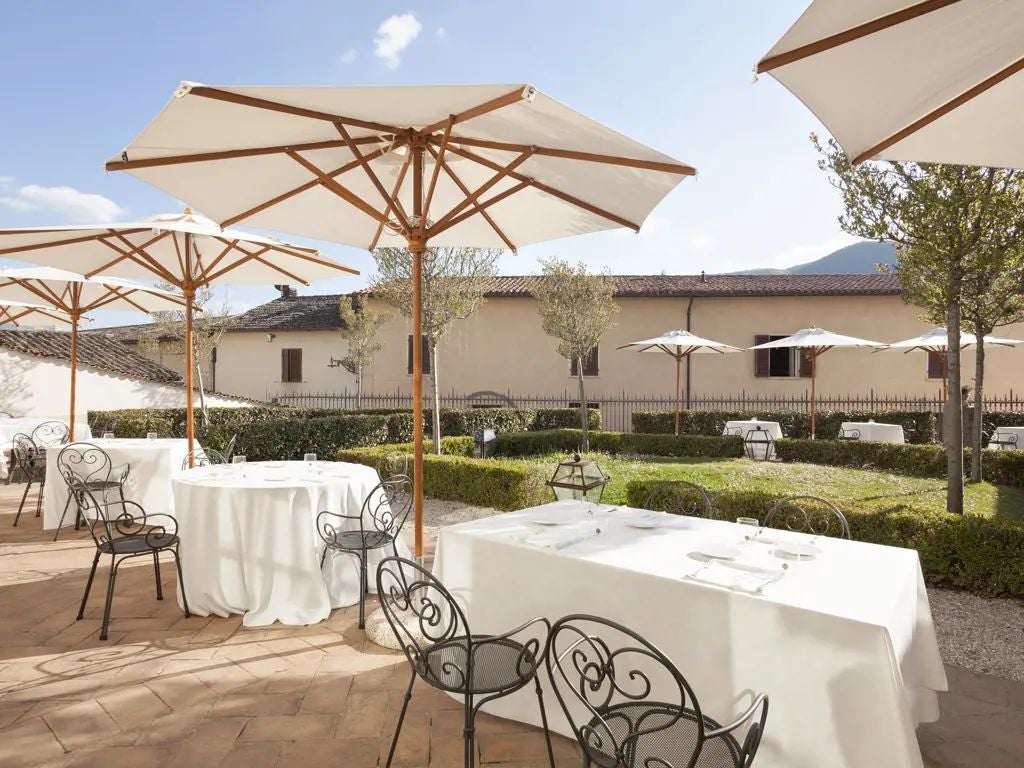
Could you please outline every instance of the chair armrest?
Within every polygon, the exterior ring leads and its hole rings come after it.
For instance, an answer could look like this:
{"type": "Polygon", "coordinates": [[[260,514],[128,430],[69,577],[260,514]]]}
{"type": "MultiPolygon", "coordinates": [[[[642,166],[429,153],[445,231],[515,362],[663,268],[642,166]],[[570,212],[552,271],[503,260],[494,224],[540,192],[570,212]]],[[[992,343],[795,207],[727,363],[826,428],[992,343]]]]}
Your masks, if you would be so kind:
{"type": "Polygon", "coordinates": [[[348,515],[338,512],[322,511],[317,515],[316,522],[317,531],[323,541],[329,544],[329,540],[332,532],[338,530],[337,526],[331,522],[332,518],[339,521],[344,520],[357,520],[359,523],[359,530],[363,532],[362,514],[352,515],[348,515]]]}
{"type": "Polygon", "coordinates": [[[106,508],[121,508],[121,512],[107,517],[108,523],[119,534],[124,537],[144,537],[148,545],[155,548],[159,546],[157,539],[167,536],[177,536],[177,520],[172,515],[165,513],[154,513],[148,514],[140,504],[130,501],[111,500],[102,503],[97,502],[98,506],[106,508]]]}
{"type": "Polygon", "coordinates": [[[732,732],[751,719],[755,713],[759,708],[763,708],[761,718],[757,725],[758,731],[757,741],[760,737],[759,733],[763,729],[763,725],[767,715],[768,705],[768,696],[764,694],[760,694],[754,700],[750,707],[733,722],[715,729],[706,731],[705,734],[706,738],[719,737],[732,732]]]}
{"type": "Polygon", "coordinates": [[[547,650],[547,641],[551,628],[551,623],[546,617],[536,617],[527,621],[515,628],[498,635],[491,635],[479,640],[473,640],[472,645],[479,646],[511,639],[516,635],[540,624],[545,627],[541,638],[531,637],[525,644],[529,648],[529,643],[534,640],[538,643],[535,661],[537,666],[541,665],[547,650]]]}
{"type": "Polygon", "coordinates": [[[108,478],[116,478],[119,483],[123,485],[128,479],[130,472],[130,465],[127,463],[115,466],[112,466],[108,474],[108,478]]]}

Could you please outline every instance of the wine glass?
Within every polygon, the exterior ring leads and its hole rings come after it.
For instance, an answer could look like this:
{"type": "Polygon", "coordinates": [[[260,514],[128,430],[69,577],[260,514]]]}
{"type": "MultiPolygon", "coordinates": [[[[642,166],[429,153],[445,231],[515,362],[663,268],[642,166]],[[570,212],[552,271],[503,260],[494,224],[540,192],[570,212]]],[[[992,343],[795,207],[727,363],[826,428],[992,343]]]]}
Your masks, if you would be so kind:
{"type": "Polygon", "coordinates": [[[233,465],[240,465],[240,474],[242,478],[246,477],[245,469],[244,466],[247,460],[246,455],[241,455],[237,454],[233,456],[231,461],[233,465]]]}
{"type": "Polygon", "coordinates": [[[115,439],[115,433],[111,432],[104,432],[102,435],[102,439],[106,440],[110,440],[115,439]]]}
{"type": "Polygon", "coordinates": [[[735,522],[739,525],[754,529],[754,531],[744,535],[744,539],[747,541],[752,541],[760,534],[761,528],[759,520],[751,517],[737,517],[735,522]]]}
{"type": "Polygon", "coordinates": [[[314,467],[314,465],[317,461],[317,454],[312,452],[304,453],[303,459],[305,462],[308,470],[312,470],[314,467]]]}
{"type": "Polygon", "coordinates": [[[147,432],[146,437],[149,440],[155,440],[159,437],[157,432],[154,432],[150,431],[152,432],[147,432]]]}

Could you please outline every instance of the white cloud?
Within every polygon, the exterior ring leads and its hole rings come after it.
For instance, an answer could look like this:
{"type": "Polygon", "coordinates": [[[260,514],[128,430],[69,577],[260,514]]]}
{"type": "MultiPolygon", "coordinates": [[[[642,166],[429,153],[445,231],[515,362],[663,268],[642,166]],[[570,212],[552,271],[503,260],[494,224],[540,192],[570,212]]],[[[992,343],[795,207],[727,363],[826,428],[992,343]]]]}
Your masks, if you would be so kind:
{"type": "MultiPolygon", "coordinates": [[[[20,187],[12,194],[0,197],[0,204],[17,211],[49,211],[63,216],[76,223],[107,223],[115,220],[127,211],[110,199],[98,194],[83,193],[70,186],[48,187],[33,184],[20,187]]],[[[3,187],[5,191],[12,179],[3,187]]]]}
{"type": "Polygon", "coordinates": [[[355,48],[350,48],[342,54],[338,59],[344,64],[350,64],[354,62],[357,56],[357,52],[355,48]]]}
{"type": "Polygon", "coordinates": [[[12,176],[0,176],[0,190],[6,191],[12,186],[16,178],[12,176]]]}
{"type": "Polygon", "coordinates": [[[446,32],[445,28],[442,26],[435,29],[434,34],[435,38],[441,39],[445,37],[446,32]]]}
{"type": "Polygon", "coordinates": [[[395,69],[399,66],[401,59],[401,54],[421,32],[423,26],[413,13],[409,12],[404,14],[390,16],[381,23],[374,38],[374,55],[383,60],[388,68],[395,69]]]}

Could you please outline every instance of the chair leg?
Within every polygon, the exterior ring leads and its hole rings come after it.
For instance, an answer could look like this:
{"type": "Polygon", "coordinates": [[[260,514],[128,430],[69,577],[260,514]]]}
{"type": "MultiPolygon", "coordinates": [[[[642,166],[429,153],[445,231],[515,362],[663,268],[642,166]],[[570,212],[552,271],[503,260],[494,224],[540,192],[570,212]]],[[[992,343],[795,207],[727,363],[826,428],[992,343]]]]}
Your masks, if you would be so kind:
{"type": "Polygon", "coordinates": [[[397,745],[402,726],[408,705],[411,698],[412,690],[416,677],[416,673],[414,670],[411,675],[410,681],[404,696],[403,703],[385,766],[385,768],[390,768],[397,745]]]}
{"type": "Polygon", "coordinates": [[[539,673],[535,673],[535,688],[539,706],[549,759],[551,768],[555,768],[555,764],[553,755],[553,751],[543,698],[542,688],[541,687],[539,673]]]}
{"type": "Polygon", "coordinates": [[[108,639],[108,629],[116,578],[117,566],[117,561],[112,557],[111,566],[108,581],[108,586],[103,618],[101,627],[100,640],[104,641],[108,639]]]}
{"type": "Polygon", "coordinates": [[[178,578],[178,583],[182,598],[186,618],[191,618],[190,610],[188,605],[186,592],[183,578],[183,574],[179,554],[177,549],[173,549],[172,552],[174,556],[178,578]]]}
{"type": "Polygon", "coordinates": [[[95,574],[100,557],[100,553],[97,549],[87,581],[80,608],[76,618],[77,620],[81,620],[84,616],[84,612],[95,574]]]}
{"type": "MultiPolygon", "coordinates": [[[[56,541],[63,525],[67,512],[72,500],[73,499],[70,490],[66,503],[59,520],[57,528],[54,535],[53,541],[56,541]]],[[[76,505],[76,529],[77,527],[77,507],[76,505]]]]}
{"type": "Polygon", "coordinates": [[[358,629],[365,629],[365,601],[367,589],[366,588],[366,553],[362,552],[359,558],[360,566],[359,581],[359,614],[358,629]]]}
{"type": "Polygon", "coordinates": [[[31,487],[31,480],[28,480],[26,486],[26,487],[13,524],[13,527],[16,527],[19,521],[26,498],[31,487]]]}
{"type": "Polygon", "coordinates": [[[42,504],[45,486],[45,476],[39,486],[37,498],[37,503],[36,518],[39,518],[41,515],[42,504]]]}
{"type": "Polygon", "coordinates": [[[163,600],[163,596],[160,571],[159,552],[154,551],[153,556],[156,587],[157,600],[163,600]]]}
{"type": "Polygon", "coordinates": [[[465,768],[474,768],[475,764],[475,713],[472,695],[467,693],[465,696],[465,722],[464,729],[465,757],[464,762],[465,768]]]}
{"type": "Polygon", "coordinates": [[[328,551],[328,547],[325,547],[320,559],[320,568],[322,572],[328,551]]]}
{"type": "Polygon", "coordinates": [[[118,485],[118,489],[119,495],[122,505],[123,513],[127,514],[126,501],[124,493],[123,483],[122,485],[118,485]]]}

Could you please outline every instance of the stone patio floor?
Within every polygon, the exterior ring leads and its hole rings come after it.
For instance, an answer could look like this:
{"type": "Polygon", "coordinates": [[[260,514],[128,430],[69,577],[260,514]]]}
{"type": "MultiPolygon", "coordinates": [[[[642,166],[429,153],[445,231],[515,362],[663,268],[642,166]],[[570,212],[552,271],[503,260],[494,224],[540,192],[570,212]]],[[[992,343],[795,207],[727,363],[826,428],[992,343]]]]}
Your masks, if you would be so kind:
{"type": "MultiPolygon", "coordinates": [[[[167,600],[156,601],[151,563],[145,559],[119,573],[109,641],[98,641],[106,574],[101,568],[83,621],[74,620],[94,550],[86,532],[64,531],[56,544],[29,510],[17,528],[11,527],[22,487],[0,485],[0,766],[138,768],[173,766],[284,768],[330,765],[358,768],[383,764],[409,673],[404,657],[369,643],[357,627],[355,608],[336,610],[326,622],[313,626],[242,629],[239,617],[185,619],[174,601],[174,570],[169,561],[162,570],[167,600]]],[[[942,719],[919,728],[919,739],[928,768],[960,767],[1007,768],[1024,765],[1024,685],[948,666],[951,693],[941,696],[942,719]]],[[[457,702],[423,685],[416,686],[394,764],[405,766],[462,766],[462,713],[457,702]]],[[[547,765],[541,732],[517,723],[484,715],[478,723],[479,764],[515,768],[547,765]]],[[[554,737],[558,766],[581,765],[578,748],[566,738],[554,737]]]]}

